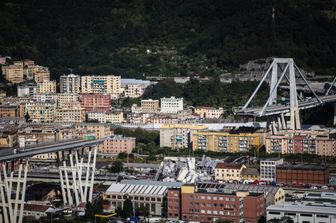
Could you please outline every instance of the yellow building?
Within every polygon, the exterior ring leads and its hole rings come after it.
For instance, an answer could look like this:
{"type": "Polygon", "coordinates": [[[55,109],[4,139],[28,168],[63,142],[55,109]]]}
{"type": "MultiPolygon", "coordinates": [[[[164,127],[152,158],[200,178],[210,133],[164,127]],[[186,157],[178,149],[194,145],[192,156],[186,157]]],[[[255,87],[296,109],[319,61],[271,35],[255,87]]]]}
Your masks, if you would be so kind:
{"type": "Polygon", "coordinates": [[[215,180],[224,181],[241,181],[242,179],[242,171],[247,168],[246,167],[244,164],[240,164],[224,163],[217,163],[215,169],[215,180]]]}
{"type": "Polygon", "coordinates": [[[0,147],[7,148],[13,147],[17,145],[17,129],[8,129],[4,130],[1,130],[0,133],[0,147]]]}
{"type": "Polygon", "coordinates": [[[37,84],[37,93],[56,93],[56,81],[53,81],[45,80],[42,82],[37,84]]]}
{"type": "Polygon", "coordinates": [[[55,113],[56,105],[55,103],[51,103],[45,102],[46,103],[36,102],[30,102],[26,104],[25,108],[25,112],[29,114],[29,118],[34,122],[41,123],[50,123],[54,122],[55,113]]]}
{"type": "Polygon", "coordinates": [[[56,109],[55,116],[55,122],[58,123],[80,123],[85,121],[85,108],[79,107],[60,107],[56,109]]]}
{"type": "Polygon", "coordinates": [[[105,118],[106,122],[115,123],[122,123],[124,121],[123,112],[106,112],[105,114],[105,118]]]}
{"type": "Polygon", "coordinates": [[[84,93],[106,93],[110,94],[111,98],[119,98],[121,93],[121,76],[107,75],[105,76],[82,76],[81,79],[81,92],[84,93]]]}
{"type": "Polygon", "coordinates": [[[79,99],[79,95],[78,94],[70,93],[59,93],[61,94],[57,94],[57,105],[58,107],[62,107],[75,106],[80,105],[79,99]]]}
{"type": "Polygon", "coordinates": [[[217,108],[219,109],[212,107],[196,107],[194,111],[194,113],[198,115],[203,118],[213,119],[217,119],[221,117],[224,113],[224,109],[222,108],[217,108]]]}
{"type": "Polygon", "coordinates": [[[34,79],[35,82],[38,83],[42,83],[44,81],[49,81],[50,79],[50,73],[48,69],[49,68],[38,66],[38,69],[33,73],[34,79]]]}
{"type": "Polygon", "coordinates": [[[208,151],[223,152],[243,152],[247,151],[252,148],[259,148],[262,144],[262,133],[240,133],[234,134],[227,132],[195,132],[193,135],[193,150],[197,150],[199,149],[208,151]]]}
{"type": "Polygon", "coordinates": [[[159,100],[156,100],[148,99],[146,100],[141,100],[141,112],[144,113],[155,113],[160,111],[160,109],[159,100]]]}
{"type": "Polygon", "coordinates": [[[92,132],[96,134],[96,137],[97,139],[109,136],[113,134],[113,130],[111,129],[110,124],[96,123],[88,123],[82,122],[84,123],[79,123],[75,125],[75,129],[78,131],[83,132],[92,132]]]}
{"type": "Polygon", "coordinates": [[[21,61],[15,61],[13,65],[3,66],[2,68],[2,72],[6,80],[12,83],[20,83],[24,81],[25,80],[24,73],[23,62],[21,61]]]}
{"type": "Polygon", "coordinates": [[[180,124],[164,124],[166,125],[161,125],[160,132],[160,147],[182,148],[188,148],[190,144],[191,144],[193,139],[193,135],[200,131],[204,131],[207,130],[207,127],[202,125],[180,124]]]}

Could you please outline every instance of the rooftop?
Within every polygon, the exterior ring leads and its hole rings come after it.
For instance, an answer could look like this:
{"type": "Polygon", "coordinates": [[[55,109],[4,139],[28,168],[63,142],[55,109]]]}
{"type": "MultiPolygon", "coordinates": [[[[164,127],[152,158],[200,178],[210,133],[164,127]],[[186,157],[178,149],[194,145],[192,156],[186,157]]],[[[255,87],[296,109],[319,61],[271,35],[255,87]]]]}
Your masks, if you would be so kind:
{"type": "Polygon", "coordinates": [[[318,202],[308,201],[310,202],[304,201],[300,201],[302,202],[285,202],[278,204],[272,205],[268,207],[267,206],[267,211],[282,211],[298,213],[323,214],[330,214],[334,215],[335,213],[336,207],[336,203],[334,202],[318,202]]]}
{"type": "Polygon", "coordinates": [[[298,170],[327,170],[328,168],[328,166],[324,165],[308,164],[294,164],[296,165],[288,164],[282,164],[277,166],[277,169],[281,169],[298,170]]]}
{"type": "Polygon", "coordinates": [[[218,169],[242,169],[240,168],[244,165],[242,164],[238,164],[228,163],[224,163],[218,162],[220,163],[217,163],[215,168],[218,169]]]}

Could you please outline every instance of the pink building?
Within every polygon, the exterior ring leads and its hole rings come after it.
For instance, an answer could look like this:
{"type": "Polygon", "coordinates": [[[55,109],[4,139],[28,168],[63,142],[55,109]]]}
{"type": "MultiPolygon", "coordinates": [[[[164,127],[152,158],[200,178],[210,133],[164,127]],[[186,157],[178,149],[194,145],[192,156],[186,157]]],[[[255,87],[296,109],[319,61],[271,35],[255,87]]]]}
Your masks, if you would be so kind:
{"type": "Polygon", "coordinates": [[[92,94],[82,94],[81,97],[81,101],[82,107],[84,107],[86,111],[109,111],[111,106],[111,99],[109,94],[103,94],[96,93],[92,94]]]}
{"type": "Polygon", "coordinates": [[[130,154],[135,147],[136,145],[136,138],[132,137],[124,137],[121,135],[113,135],[104,141],[104,144],[100,145],[98,148],[98,152],[104,154],[113,154],[126,153],[130,154]]]}

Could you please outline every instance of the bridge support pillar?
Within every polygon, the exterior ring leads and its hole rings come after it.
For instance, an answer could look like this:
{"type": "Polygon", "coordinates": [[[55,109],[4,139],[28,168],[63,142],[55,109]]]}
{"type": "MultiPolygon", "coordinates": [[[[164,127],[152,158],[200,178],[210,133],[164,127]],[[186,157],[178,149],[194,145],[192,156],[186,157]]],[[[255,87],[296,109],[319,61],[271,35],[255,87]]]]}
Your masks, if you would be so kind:
{"type": "Polygon", "coordinates": [[[87,160],[84,161],[84,157],[83,156],[79,158],[78,151],[73,151],[75,152],[69,154],[69,163],[63,160],[62,165],[59,166],[59,170],[61,186],[62,196],[64,205],[69,206],[77,206],[82,203],[92,202],[94,180],[96,160],[97,150],[96,146],[89,149],[87,160]]]}
{"type": "Polygon", "coordinates": [[[7,171],[6,164],[2,164],[2,174],[0,174],[0,194],[1,198],[2,212],[4,223],[22,223],[23,219],[23,215],[25,196],[26,187],[26,183],[28,168],[28,162],[26,162],[25,165],[19,163],[18,176],[14,178],[14,169],[12,169],[8,175],[7,171]],[[12,198],[12,192],[15,191],[15,198],[12,198]]]}

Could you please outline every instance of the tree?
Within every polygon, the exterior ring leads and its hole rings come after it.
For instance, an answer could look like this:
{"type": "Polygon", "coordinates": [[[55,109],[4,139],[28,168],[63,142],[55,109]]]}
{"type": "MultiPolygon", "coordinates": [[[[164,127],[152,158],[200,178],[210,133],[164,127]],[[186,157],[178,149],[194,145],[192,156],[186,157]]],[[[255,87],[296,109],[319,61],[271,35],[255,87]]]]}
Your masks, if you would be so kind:
{"type": "Polygon", "coordinates": [[[129,217],[133,216],[133,206],[132,201],[128,198],[124,200],[123,206],[122,217],[126,218],[129,217]]]}
{"type": "Polygon", "coordinates": [[[281,218],[274,218],[267,221],[267,223],[294,223],[294,220],[292,218],[285,216],[281,218]]]}
{"type": "Polygon", "coordinates": [[[28,112],[29,111],[27,111],[24,116],[25,117],[25,121],[28,122],[30,118],[30,116],[28,112]]]}
{"type": "Polygon", "coordinates": [[[123,162],[119,160],[115,160],[114,162],[113,160],[112,167],[110,169],[111,172],[114,173],[118,173],[123,171],[123,162]]]}

